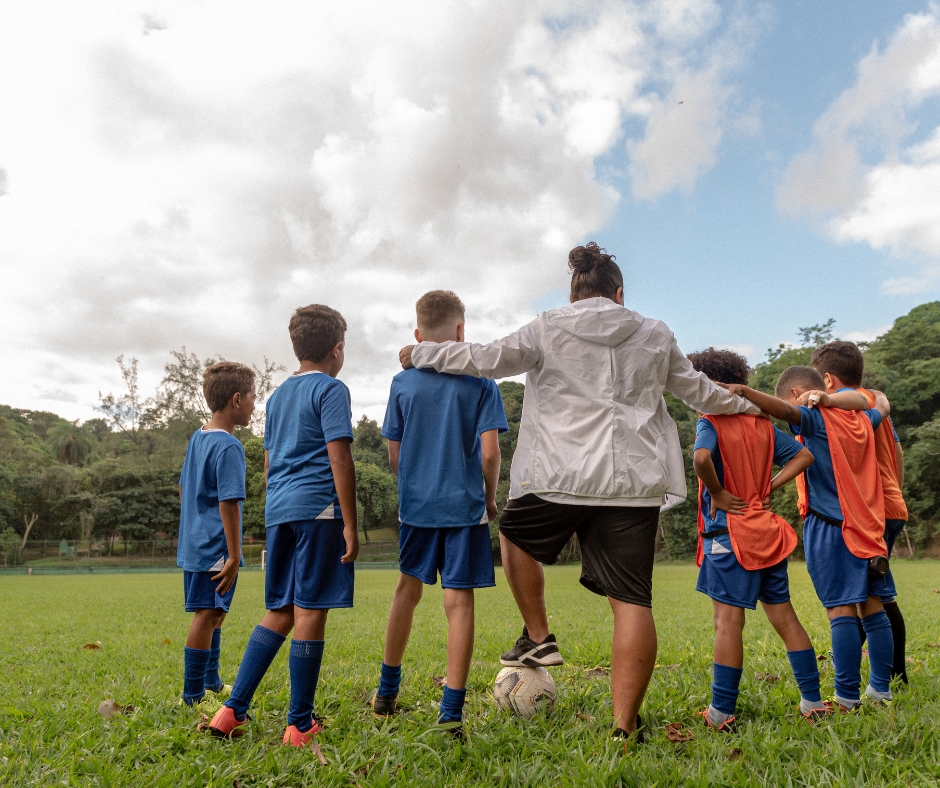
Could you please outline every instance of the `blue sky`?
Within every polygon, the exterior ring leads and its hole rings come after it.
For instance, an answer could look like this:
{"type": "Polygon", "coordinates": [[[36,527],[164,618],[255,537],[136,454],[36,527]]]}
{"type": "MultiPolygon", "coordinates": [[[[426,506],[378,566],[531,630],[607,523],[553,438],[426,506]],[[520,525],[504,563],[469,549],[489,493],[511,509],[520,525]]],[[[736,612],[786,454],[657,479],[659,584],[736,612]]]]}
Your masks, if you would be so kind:
{"type": "MultiPolygon", "coordinates": [[[[908,14],[929,10],[929,4],[914,2],[793,2],[775,2],[765,14],[752,51],[736,80],[738,105],[759,103],[760,131],[758,135],[731,134],[722,141],[714,168],[698,180],[691,194],[672,193],[653,202],[630,199],[629,179],[616,176],[627,168],[622,150],[600,166],[625,197],[614,216],[591,237],[617,253],[627,276],[628,306],[667,322],[688,352],[714,343],[744,348],[753,363],[762,360],[768,347],[796,339],[796,329],[836,318],[836,332],[861,337],[879,332],[919,303],[940,298],[940,280],[916,293],[885,294],[880,284],[910,266],[910,257],[877,250],[862,241],[834,241],[812,218],[788,216],[777,207],[777,189],[785,164],[810,145],[812,124],[856,78],[857,64],[876,46],[882,50],[908,14]]],[[[912,142],[925,138],[940,124],[940,101],[936,97],[915,116],[920,126],[910,134],[912,142]]],[[[566,295],[557,290],[538,302],[539,308],[566,302],[566,295]]]]}
{"type": "Polygon", "coordinates": [[[756,364],[770,346],[796,339],[796,328],[835,318],[840,337],[871,340],[914,306],[940,297],[940,6],[931,2],[723,2],[716,0],[535,0],[517,3],[449,0],[348,0],[341,5],[278,0],[261,5],[243,0],[102,0],[92,4],[45,0],[0,7],[0,275],[0,324],[1,402],[82,419],[94,416],[100,393],[121,390],[116,356],[140,360],[141,391],[154,392],[171,349],[261,364],[264,357],[294,369],[286,325],[294,307],[324,302],[342,311],[350,326],[343,379],[351,389],[354,412],[381,418],[399,347],[412,339],[414,301],[430,288],[454,289],[467,305],[468,339],[483,342],[503,335],[567,298],[567,250],[592,238],[616,254],[625,271],[628,305],[671,326],[686,353],[711,345],[737,348],[756,364]]]}

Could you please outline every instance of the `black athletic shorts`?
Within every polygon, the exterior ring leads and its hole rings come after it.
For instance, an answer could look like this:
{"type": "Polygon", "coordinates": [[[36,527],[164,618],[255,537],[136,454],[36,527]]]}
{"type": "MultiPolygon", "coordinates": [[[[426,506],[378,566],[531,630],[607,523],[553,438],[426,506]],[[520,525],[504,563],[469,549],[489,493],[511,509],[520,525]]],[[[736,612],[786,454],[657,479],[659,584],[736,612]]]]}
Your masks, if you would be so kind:
{"type": "Polygon", "coordinates": [[[651,607],[651,596],[655,538],[660,507],[636,507],[563,504],[547,501],[532,493],[508,502],[500,517],[499,530],[507,539],[543,564],[553,564],[573,533],[577,533],[581,548],[582,564],[581,584],[594,593],[638,606],[651,607]]]}

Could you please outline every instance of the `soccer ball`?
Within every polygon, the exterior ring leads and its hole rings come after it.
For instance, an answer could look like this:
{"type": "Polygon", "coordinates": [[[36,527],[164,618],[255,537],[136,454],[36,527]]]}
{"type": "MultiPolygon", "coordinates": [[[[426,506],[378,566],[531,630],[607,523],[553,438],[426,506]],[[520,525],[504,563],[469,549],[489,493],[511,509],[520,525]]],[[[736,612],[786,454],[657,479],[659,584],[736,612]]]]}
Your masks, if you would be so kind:
{"type": "Polygon", "coordinates": [[[494,687],[494,696],[498,706],[520,717],[529,718],[540,712],[548,715],[553,707],[556,695],[556,689],[553,679],[545,668],[515,667],[504,667],[496,677],[494,687]]]}

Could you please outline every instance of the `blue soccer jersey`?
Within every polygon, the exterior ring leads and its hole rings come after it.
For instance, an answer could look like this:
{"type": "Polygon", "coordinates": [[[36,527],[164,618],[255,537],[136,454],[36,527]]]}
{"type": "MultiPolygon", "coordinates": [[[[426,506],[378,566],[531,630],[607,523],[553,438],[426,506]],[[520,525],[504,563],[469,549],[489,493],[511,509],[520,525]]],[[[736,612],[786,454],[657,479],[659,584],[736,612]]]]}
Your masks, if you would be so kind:
{"type": "MultiPolygon", "coordinates": [[[[723,463],[720,452],[717,433],[712,423],[707,418],[700,418],[696,427],[696,438],[693,450],[704,448],[710,451],[718,479],[724,485],[723,463]]],[[[797,455],[802,448],[798,441],[775,427],[772,462],[775,466],[783,466],[797,455]]],[[[711,496],[703,486],[701,504],[706,532],[727,527],[727,517],[724,511],[718,510],[714,519],[709,516],[711,509],[711,496]]],[[[712,539],[705,539],[704,553],[732,551],[730,538],[726,533],[712,539]]]]}
{"type": "Polygon", "coordinates": [[[244,450],[240,442],[228,432],[218,429],[209,430],[199,429],[191,436],[179,482],[181,487],[181,507],[177,562],[180,567],[189,572],[206,572],[219,567],[219,563],[227,558],[227,545],[219,507],[219,501],[244,500],[246,493],[246,468],[244,450]]]}
{"type": "Polygon", "coordinates": [[[506,431],[508,426],[499,389],[493,381],[469,376],[440,373],[429,369],[409,369],[397,375],[393,380],[382,432],[387,439],[401,442],[398,473],[399,511],[401,522],[414,527],[463,527],[487,522],[483,482],[480,434],[490,430],[506,431]]]}
{"type": "Polygon", "coordinates": [[[342,518],[326,444],[336,440],[353,438],[349,389],[341,382],[319,371],[292,375],[278,387],[267,402],[264,447],[268,454],[268,480],[265,510],[265,522],[267,527],[289,522],[342,518]]]}
{"type": "MultiPolygon", "coordinates": [[[[799,425],[790,425],[791,432],[802,437],[805,445],[813,455],[816,461],[804,472],[807,488],[807,493],[811,509],[826,517],[836,520],[844,520],[839,500],[824,419],[820,409],[800,406],[801,421],[799,425]]],[[[880,412],[874,409],[862,411],[869,419],[876,430],[881,422],[880,412]]]]}

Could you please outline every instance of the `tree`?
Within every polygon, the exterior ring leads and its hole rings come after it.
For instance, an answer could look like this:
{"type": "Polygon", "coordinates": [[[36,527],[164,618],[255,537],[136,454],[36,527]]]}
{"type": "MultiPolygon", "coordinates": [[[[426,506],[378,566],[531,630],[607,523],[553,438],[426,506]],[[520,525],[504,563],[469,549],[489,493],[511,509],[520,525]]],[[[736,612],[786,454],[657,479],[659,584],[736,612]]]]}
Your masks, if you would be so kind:
{"type": "Polygon", "coordinates": [[[243,504],[243,527],[246,534],[257,536],[265,535],[265,515],[266,487],[264,469],[264,455],[263,440],[259,438],[252,438],[245,443],[246,473],[246,498],[243,504]]]}
{"type": "Polygon", "coordinates": [[[95,408],[101,412],[112,427],[122,433],[136,446],[146,454],[147,436],[143,428],[143,421],[147,411],[153,404],[153,399],[142,399],[139,392],[138,377],[138,360],[134,358],[125,366],[123,354],[116,359],[127,391],[120,395],[109,394],[103,395],[99,392],[100,405],[95,408]]]}
{"type": "Polygon", "coordinates": [[[92,438],[89,432],[83,427],[79,426],[77,421],[73,422],[63,421],[51,426],[47,432],[47,439],[58,461],[65,464],[74,465],[80,464],[90,453],[92,449],[92,438]]]}
{"type": "Polygon", "coordinates": [[[383,520],[387,520],[398,511],[398,503],[397,486],[390,472],[368,462],[356,463],[357,491],[357,499],[362,511],[359,519],[367,545],[370,541],[368,531],[370,526],[374,528],[380,526],[383,520]]]}
{"type": "Polygon", "coordinates": [[[18,563],[19,554],[21,547],[21,541],[19,536],[13,528],[7,527],[0,535],[0,550],[3,554],[5,567],[10,564],[15,565],[18,563]]]}

